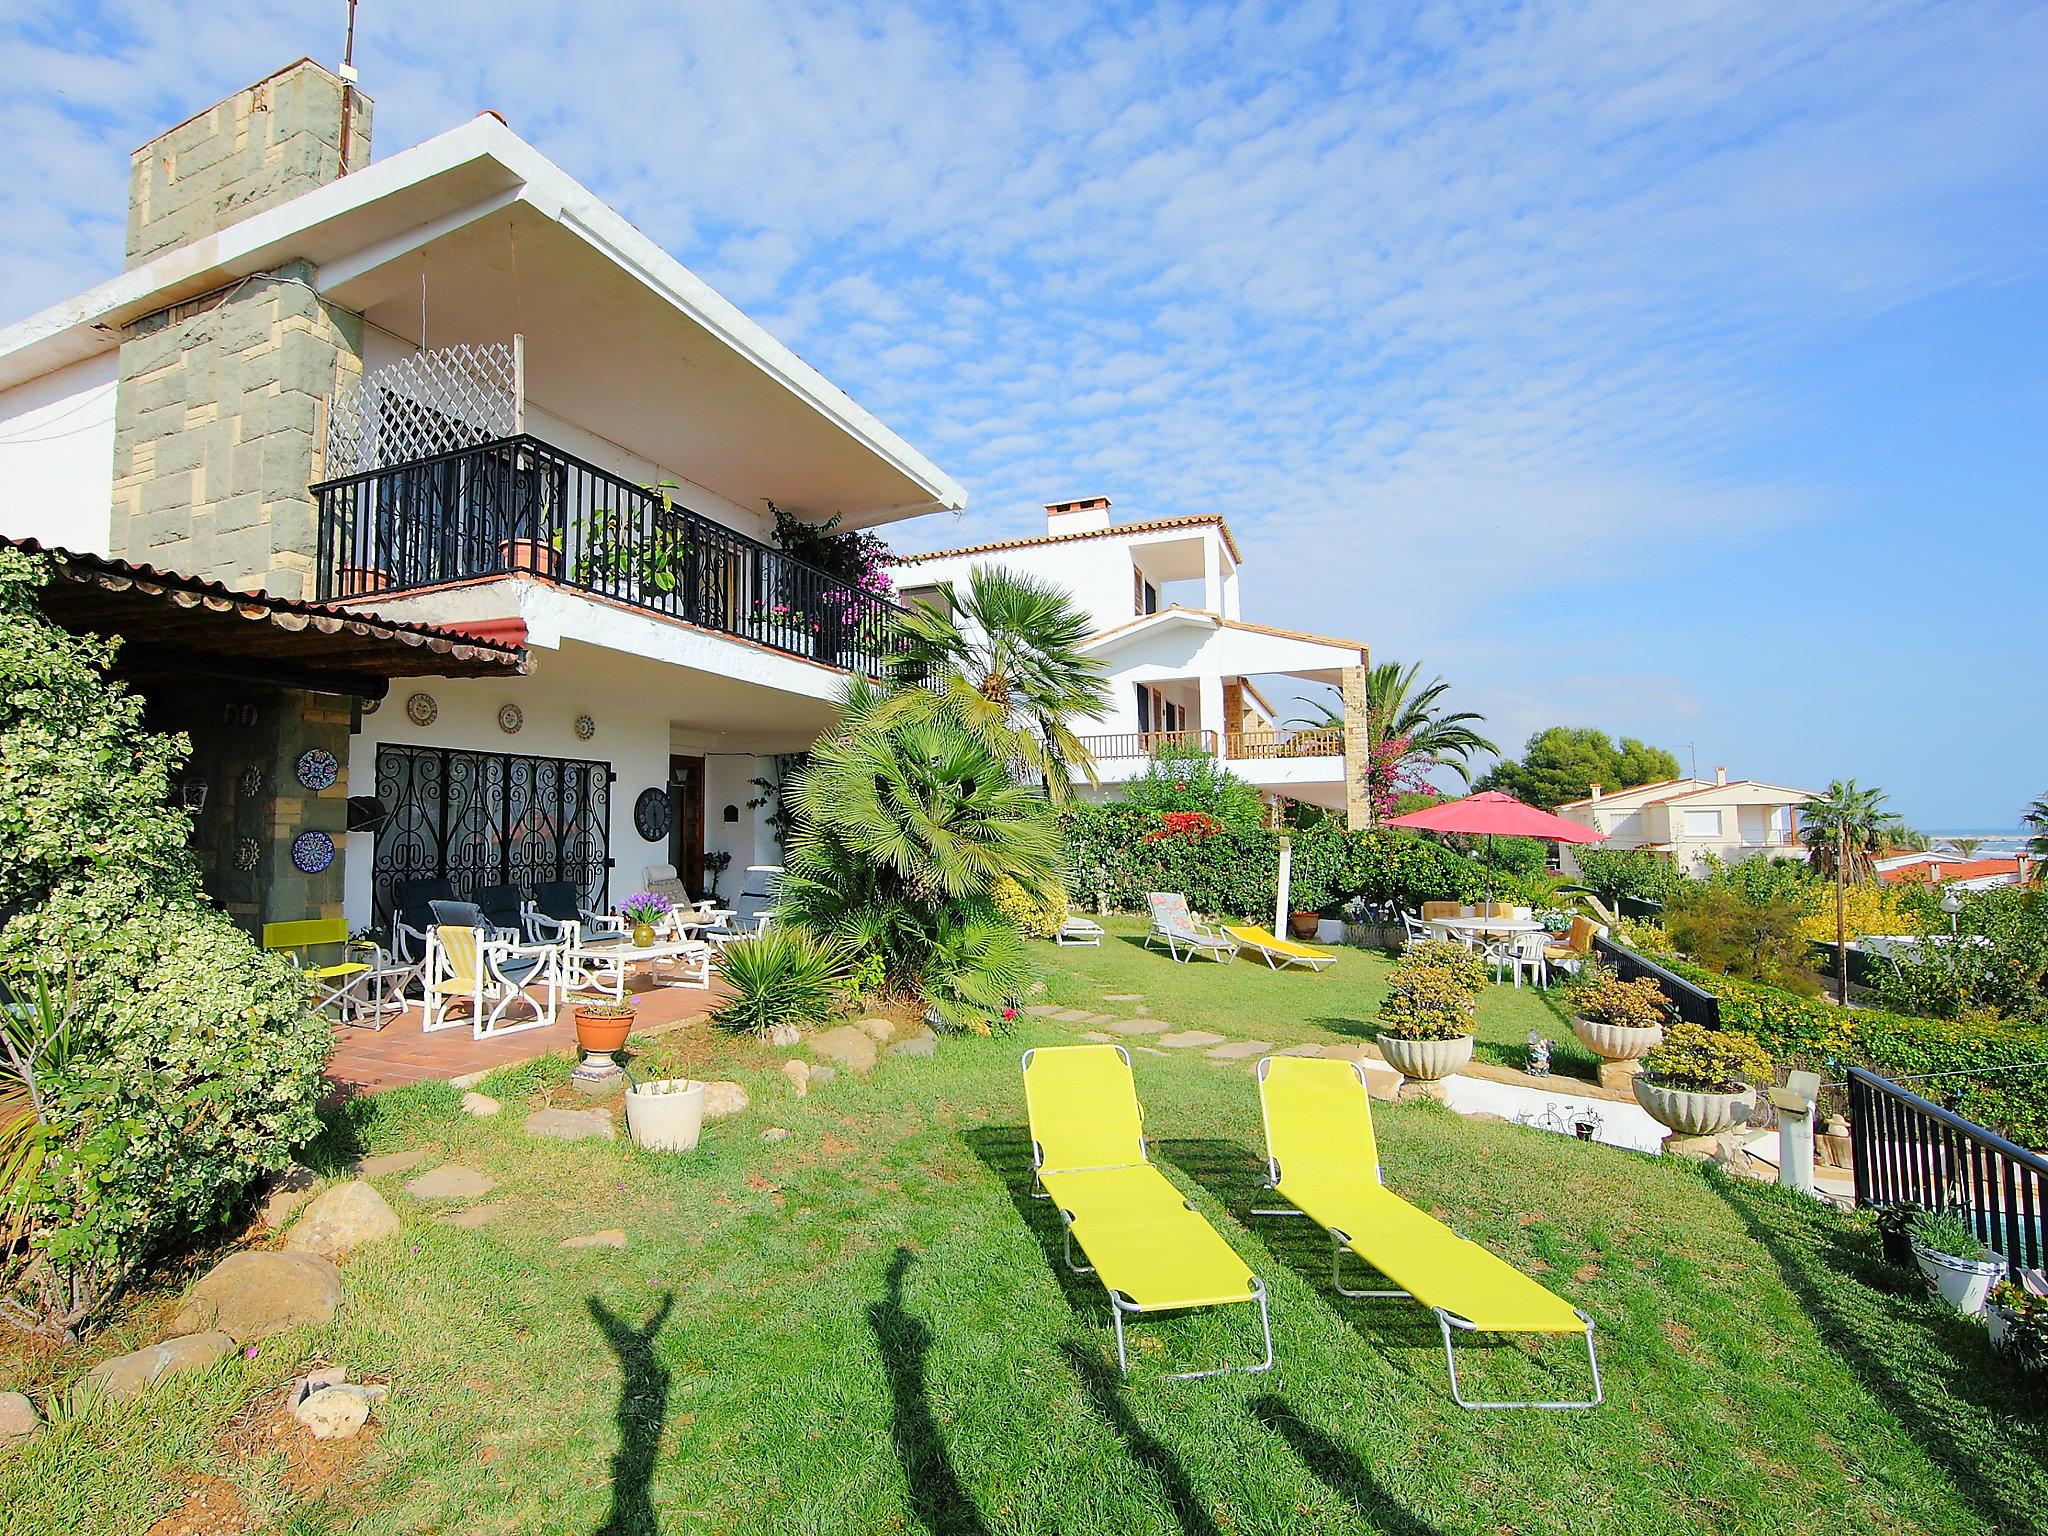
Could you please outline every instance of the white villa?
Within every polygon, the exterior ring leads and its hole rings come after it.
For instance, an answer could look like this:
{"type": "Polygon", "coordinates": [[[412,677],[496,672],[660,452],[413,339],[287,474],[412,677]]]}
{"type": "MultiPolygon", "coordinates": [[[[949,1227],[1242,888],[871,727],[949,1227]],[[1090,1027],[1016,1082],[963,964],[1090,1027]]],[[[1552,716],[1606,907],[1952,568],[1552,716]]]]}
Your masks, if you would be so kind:
{"type": "MultiPolygon", "coordinates": [[[[1812,792],[1748,780],[1728,780],[1726,769],[1717,766],[1713,781],[1687,777],[1608,792],[1596,784],[1587,798],[1558,806],[1555,814],[1608,836],[1600,848],[1649,850],[1668,856],[1682,872],[1700,874],[1709,855],[1728,865],[1759,856],[1805,860],[1807,853],[1799,837],[1798,808],[1813,798],[1812,792]]],[[[1566,873],[1577,872],[1571,846],[1560,845],[1566,873]]]]}
{"type": "Polygon", "coordinates": [[[905,602],[934,601],[942,584],[962,584],[974,566],[997,565],[1039,577],[1068,590],[1097,623],[1089,649],[1108,663],[1112,706],[1084,739],[1097,763],[1101,795],[1144,771],[1152,753],[1164,744],[1192,746],[1212,754],[1269,795],[1351,812],[1353,824],[1362,826],[1363,734],[1367,649],[1364,643],[1245,622],[1240,616],[1240,550],[1221,515],[1205,514],[1114,525],[1107,497],[1048,504],[1046,534],[906,557],[897,579],[905,602]],[[1340,688],[1347,728],[1291,729],[1283,725],[1257,684],[1262,677],[1332,684],[1340,688]]]}
{"type": "Polygon", "coordinates": [[[304,59],[141,146],[132,158],[126,270],[0,332],[0,534],[52,551],[94,610],[73,603],[59,618],[130,637],[122,667],[150,699],[153,724],[194,735],[194,841],[211,891],[243,921],[388,914],[396,881],[448,876],[461,887],[573,877],[593,904],[636,890],[649,863],[674,863],[701,890],[707,853],[730,854],[733,874],[776,858],[770,825],[778,757],[813,743],[850,668],[877,669],[874,601],[775,547],[768,506],[861,529],[965,504],[963,488],[490,114],[373,161],[370,99],[322,66],[304,59]]]}

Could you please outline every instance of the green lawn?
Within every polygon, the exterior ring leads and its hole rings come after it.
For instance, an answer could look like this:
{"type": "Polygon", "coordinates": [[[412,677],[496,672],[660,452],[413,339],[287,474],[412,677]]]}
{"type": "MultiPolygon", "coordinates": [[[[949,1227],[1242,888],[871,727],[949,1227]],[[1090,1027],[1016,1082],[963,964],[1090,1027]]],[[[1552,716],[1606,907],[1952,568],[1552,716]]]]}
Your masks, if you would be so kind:
{"type": "MultiPolygon", "coordinates": [[[[23,1453],[0,1453],[0,1508],[12,1533],[144,1532],[200,1473],[229,1478],[268,1525],[297,1532],[1325,1533],[1977,1532],[2039,1530],[2048,1507],[2048,1424],[1971,1323],[1941,1314],[1881,1264],[1868,1226],[1778,1191],[1521,1127],[1461,1120],[1434,1105],[1376,1106],[1390,1182],[1567,1295],[1598,1321],[1610,1402],[1589,1414],[1464,1414],[1449,1401],[1434,1325],[1404,1303],[1340,1300],[1327,1286],[1328,1249],[1294,1222],[1253,1219],[1261,1132],[1251,1072],[1191,1056],[1137,1056],[1137,1078],[1166,1169],[1270,1283],[1280,1368],[1268,1376],[1119,1385],[1100,1291],[1062,1269],[1051,1213],[1031,1198],[1017,1059],[1022,1047],[1071,1039],[1071,1027],[1031,1020],[1005,1039],[948,1039],[933,1060],[897,1061],[794,1101],[764,1047],[678,1035],[654,1043],[642,1061],[738,1077],[756,1100],[687,1160],[525,1139],[519,1120],[543,1095],[567,1103],[561,1058],[495,1075],[505,1114],[472,1120],[445,1086],[425,1085],[357,1104],[319,1155],[328,1162],[424,1144],[498,1178],[506,1214],[478,1231],[445,1227],[383,1179],[409,1228],[347,1263],[348,1302],[333,1324],[162,1389],[154,1402],[42,1432],[23,1453]],[[393,1383],[376,1432],[312,1479],[238,1412],[314,1358],[393,1383]],[[562,1238],[613,1225],[631,1234],[627,1250],[561,1251],[562,1238]]],[[[1116,947],[1046,952],[1056,1000],[1100,1004],[1101,991],[1143,991],[1155,1013],[1245,1038],[1338,1039],[1360,1030],[1381,965],[1356,955],[1322,979],[1180,966],[1116,947]]],[[[1147,1373],[1247,1353],[1254,1339],[1242,1309],[1137,1325],[1137,1364],[1147,1373]]],[[[1567,1341],[1534,1354],[1511,1342],[1476,1354],[1477,1390],[1572,1392],[1584,1367],[1567,1341]]],[[[1488,1027],[1512,1042],[1529,1001],[1494,997],[1488,1027]]],[[[146,1295],[123,1326],[138,1334],[166,1303],[146,1295]]]]}

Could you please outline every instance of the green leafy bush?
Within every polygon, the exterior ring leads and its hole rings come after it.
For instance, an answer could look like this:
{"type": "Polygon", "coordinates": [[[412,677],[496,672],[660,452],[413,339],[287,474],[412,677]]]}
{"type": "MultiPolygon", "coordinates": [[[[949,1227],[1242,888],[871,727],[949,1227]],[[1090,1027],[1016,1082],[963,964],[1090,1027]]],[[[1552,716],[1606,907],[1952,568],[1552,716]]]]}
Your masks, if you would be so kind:
{"type": "Polygon", "coordinates": [[[1816,995],[1822,988],[1802,926],[1808,908],[1801,897],[1769,893],[1767,888],[1752,896],[1733,884],[1706,883],[1685,891],[1666,909],[1665,926],[1679,950],[1716,972],[1777,986],[1800,995],[1816,995]]]}
{"type": "Polygon", "coordinates": [[[1666,902],[1685,881],[1669,859],[1639,850],[1584,847],[1573,850],[1579,872],[1575,882],[1613,908],[1623,896],[1647,901],[1666,902]]]}
{"type": "Polygon", "coordinates": [[[1017,1001],[1033,974],[1030,956],[1015,925],[996,916],[971,916],[943,925],[936,934],[923,976],[924,996],[941,1021],[952,1028],[985,1035],[1015,1019],[1017,1001]]]}
{"type": "Polygon", "coordinates": [[[1257,787],[1228,770],[1211,755],[1194,747],[1162,747],[1155,753],[1144,772],[1124,785],[1124,801],[1160,815],[1171,812],[1203,812],[1237,831],[1256,831],[1263,826],[1266,815],[1265,803],[1257,787]]]}
{"type": "Polygon", "coordinates": [[[1474,1032],[1477,1000],[1488,984],[1484,965],[1476,955],[1457,943],[1433,940],[1411,945],[1389,974],[1386,995],[1376,1015],[1383,1035],[1410,1040],[1452,1040],[1474,1032]]]}
{"type": "Polygon", "coordinates": [[[1584,969],[1581,978],[1569,987],[1569,1012],[1573,1015],[1619,1028],[1641,1029],[1661,1027],[1670,1019],[1671,1007],[1655,978],[1644,976],[1625,982],[1610,968],[1589,963],[1584,969]]]}
{"type": "Polygon", "coordinates": [[[305,981],[283,956],[266,954],[204,897],[187,844],[189,821],[162,801],[189,748],[182,738],[153,736],[143,728],[141,701],[101,675],[116,654],[113,643],[70,636],[42,618],[34,597],[45,576],[40,561],[0,550],[0,910],[13,909],[0,941],[15,1003],[43,983],[69,1013],[68,1051],[37,1078],[42,1154],[5,1194],[26,1228],[11,1280],[37,1325],[71,1330],[97,1313],[125,1280],[169,1243],[188,1239],[222,1219],[259,1179],[288,1165],[292,1149],[313,1137],[331,1026],[311,1011],[305,981]]]}
{"type": "Polygon", "coordinates": [[[1014,925],[1027,938],[1046,939],[1059,932],[1069,914],[1069,898],[1064,886],[1054,881],[1035,888],[1028,888],[1013,877],[1003,876],[992,887],[991,898],[997,911],[1014,925]]]}
{"type": "Polygon", "coordinates": [[[2048,894],[2016,887],[1973,893],[1966,898],[1955,923],[1960,942],[1949,942],[1949,920],[1930,893],[1912,893],[1901,901],[1922,941],[1913,957],[1881,971],[1877,991],[1887,1008],[1950,1020],[1974,1014],[2048,1022],[2048,894]]]}
{"type": "Polygon", "coordinates": [[[799,1027],[815,1024],[832,1015],[845,993],[855,957],[843,941],[819,936],[799,926],[778,922],[759,934],[727,944],[719,954],[719,971],[734,995],[711,1014],[720,1027],[763,1035],[782,1024],[799,1027]]]}
{"type": "Polygon", "coordinates": [[[1665,1087],[1691,1092],[1734,1093],[1748,1086],[1768,1085],[1774,1080],[1775,1070],[1768,1054],[1752,1036],[1728,1030],[1710,1030],[1698,1024],[1682,1021],[1669,1026],[1662,1042],[1643,1059],[1643,1073],[1649,1081],[1665,1087]]]}

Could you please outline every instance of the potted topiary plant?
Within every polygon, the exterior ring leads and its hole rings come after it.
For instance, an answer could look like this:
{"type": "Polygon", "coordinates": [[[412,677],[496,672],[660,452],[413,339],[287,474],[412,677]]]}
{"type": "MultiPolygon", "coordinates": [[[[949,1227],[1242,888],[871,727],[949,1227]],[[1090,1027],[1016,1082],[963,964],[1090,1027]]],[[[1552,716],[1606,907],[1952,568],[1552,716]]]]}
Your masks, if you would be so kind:
{"type": "Polygon", "coordinates": [[[2006,1267],[1979,1238],[1967,1217],[1952,1207],[1919,1212],[1908,1225],[1915,1260],[1929,1288],[1962,1313],[1973,1316],[1984,1310],[1991,1288],[2006,1267]]]}
{"type": "Polygon", "coordinates": [[[1487,985],[1483,961],[1461,945],[1434,939],[1411,946],[1389,974],[1387,995],[1376,1015],[1380,1025],[1378,1043],[1383,1057],[1406,1079],[1432,1083],[1454,1074],[1472,1059],[1477,1000],[1487,985]]]}
{"type": "Polygon", "coordinates": [[[1686,1137],[1717,1135],[1740,1119],[1753,1099],[1752,1081],[1771,1082],[1774,1073],[1770,1059],[1753,1037],[1736,1032],[1712,1030],[1687,1021],[1670,1026],[1662,1043],[1648,1053],[1632,1083],[1635,1098],[1652,1117],[1672,1131],[1686,1137]]]}
{"type": "Polygon", "coordinates": [[[706,1094],[704,1082],[687,1079],[661,1079],[645,1082],[631,1081],[624,1096],[628,1132],[635,1145],[647,1150],[670,1152],[693,1152],[700,1136],[706,1094]]]}
{"type": "Polygon", "coordinates": [[[1989,1327],[1990,1341],[1994,1348],[2008,1353],[2024,1368],[2035,1370],[2048,1369],[2048,1296],[2037,1295],[2011,1279],[2001,1279],[1990,1291],[1985,1309],[1989,1327]]]}
{"type": "Polygon", "coordinates": [[[1582,979],[1571,988],[1571,1027],[1580,1042],[1602,1060],[1602,1082],[1616,1073],[1633,1074],[1640,1070],[1641,1059],[1662,1043],[1670,1006],[1657,982],[1648,976],[1625,982],[1610,968],[1588,964],[1582,979]]]}

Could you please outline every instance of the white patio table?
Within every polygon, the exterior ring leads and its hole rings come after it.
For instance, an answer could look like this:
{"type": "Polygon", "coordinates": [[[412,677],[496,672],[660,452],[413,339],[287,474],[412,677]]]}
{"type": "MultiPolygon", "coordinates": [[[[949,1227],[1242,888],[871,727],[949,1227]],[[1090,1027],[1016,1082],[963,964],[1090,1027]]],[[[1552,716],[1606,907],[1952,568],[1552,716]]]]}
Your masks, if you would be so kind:
{"type": "Polygon", "coordinates": [[[597,935],[569,946],[564,957],[565,990],[571,992],[598,992],[616,1001],[623,1000],[628,972],[635,965],[644,967],[650,980],[668,985],[702,989],[709,988],[711,945],[696,939],[662,940],[646,946],[633,944],[629,936],[597,935]],[[665,966],[670,974],[664,979],[662,972],[665,966]]]}

